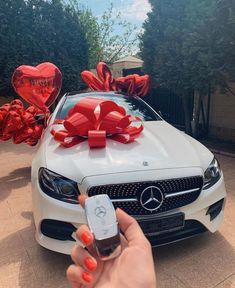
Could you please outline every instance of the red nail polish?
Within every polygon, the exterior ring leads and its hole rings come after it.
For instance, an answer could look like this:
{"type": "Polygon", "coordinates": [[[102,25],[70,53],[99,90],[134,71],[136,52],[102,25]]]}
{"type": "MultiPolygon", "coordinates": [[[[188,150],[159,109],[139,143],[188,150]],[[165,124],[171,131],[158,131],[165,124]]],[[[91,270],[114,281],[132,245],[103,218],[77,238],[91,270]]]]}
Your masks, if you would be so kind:
{"type": "Polygon", "coordinates": [[[84,231],[81,236],[82,241],[87,245],[91,243],[92,241],[92,236],[88,231],[84,231]]]}
{"type": "Polygon", "coordinates": [[[80,203],[82,198],[80,194],[78,197],[78,202],[80,203]]]}
{"type": "Polygon", "coordinates": [[[91,274],[87,272],[83,272],[82,275],[83,280],[88,283],[90,283],[92,280],[92,275],[91,274]]]}
{"type": "Polygon", "coordinates": [[[95,270],[97,265],[94,260],[90,257],[87,257],[84,259],[84,263],[88,270],[92,271],[95,270]]]}

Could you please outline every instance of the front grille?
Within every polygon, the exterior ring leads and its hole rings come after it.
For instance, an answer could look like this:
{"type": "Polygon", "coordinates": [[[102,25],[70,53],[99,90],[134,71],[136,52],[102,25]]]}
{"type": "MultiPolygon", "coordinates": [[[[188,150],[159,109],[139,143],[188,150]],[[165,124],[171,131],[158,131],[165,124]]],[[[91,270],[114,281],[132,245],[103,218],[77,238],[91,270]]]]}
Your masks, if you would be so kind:
{"type": "Polygon", "coordinates": [[[172,179],[153,181],[138,182],[117,184],[113,184],[97,186],[90,187],[88,191],[88,195],[91,196],[102,194],[107,194],[113,202],[115,208],[119,207],[125,211],[129,214],[134,216],[143,215],[151,215],[156,214],[167,211],[187,205],[191,203],[197,199],[200,194],[203,184],[203,176],[194,176],[190,177],[172,179]],[[142,207],[140,199],[142,192],[147,188],[152,186],[157,188],[162,193],[163,197],[163,201],[161,205],[155,210],[149,211],[142,207]],[[181,195],[173,195],[178,192],[181,195]]]}

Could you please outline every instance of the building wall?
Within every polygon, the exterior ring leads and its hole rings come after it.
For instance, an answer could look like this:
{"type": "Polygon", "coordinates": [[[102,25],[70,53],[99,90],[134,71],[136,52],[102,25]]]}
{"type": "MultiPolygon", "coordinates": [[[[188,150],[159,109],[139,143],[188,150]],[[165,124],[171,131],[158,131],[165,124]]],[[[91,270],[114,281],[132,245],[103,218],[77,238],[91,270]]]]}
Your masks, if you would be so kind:
{"type": "Polygon", "coordinates": [[[116,78],[117,77],[122,77],[123,75],[122,73],[123,69],[127,69],[134,68],[142,67],[142,64],[139,62],[127,62],[126,61],[122,62],[114,63],[111,68],[113,76],[116,78]]]}
{"type": "MultiPolygon", "coordinates": [[[[216,91],[211,97],[210,114],[210,122],[209,135],[214,138],[221,139],[221,140],[235,142],[235,97],[231,93],[227,95],[228,94],[221,94],[220,91],[216,91]]],[[[235,85],[233,85],[232,90],[235,91],[235,85]]]]}

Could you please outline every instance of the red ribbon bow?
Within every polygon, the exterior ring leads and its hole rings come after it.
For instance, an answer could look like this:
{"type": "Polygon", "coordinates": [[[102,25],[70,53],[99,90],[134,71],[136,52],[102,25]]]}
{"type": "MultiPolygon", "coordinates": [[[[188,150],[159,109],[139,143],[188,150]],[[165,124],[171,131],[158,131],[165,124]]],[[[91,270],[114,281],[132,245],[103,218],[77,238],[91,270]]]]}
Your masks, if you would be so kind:
{"type": "Polygon", "coordinates": [[[126,93],[130,95],[136,95],[141,97],[146,95],[149,90],[150,79],[148,75],[141,76],[137,74],[129,75],[125,77],[113,78],[112,74],[108,67],[104,62],[99,62],[96,69],[98,77],[95,76],[92,72],[88,71],[84,71],[80,74],[83,80],[88,86],[90,88],[95,91],[115,91],[122,92],[126,93]]]}
{"type": "Polygon", "coordinates": [[[32,106],[28,107],[25,111],[23,104],[20,100],[14,100],[10,103],[7,103],[0,107],[0,140],[5,141],[9,140],[9,139],[13,138],[13,143],[18,144],[24,142],[31,146],[36,145],[41,136],[43,129],[43,125],[37,124],[34,117],[38,114],[40,110],[32,106]]]}
{"type": "Polygon", "coordinates": [[[141,121],[140,117],[134,117],[130,115],[126,115],[126,111],[122,106],[118,106],[115,102],[108,100],[90,97],[86,97],[81,100],[69,111],[68,116],[64,121],[59,120],[55,121],[55,124],[62,122],[66,130],[62,130],[56,131],[52,128],[51,133],[56,141],[60,142],[64,147],[71,147],[88,139],[89,148],[101,148],[106,146],[106,136],[114,140],[125,144],[134,141],[139,136],[143,129],[142,123],[139,127],[130,126],[133,121],[141,121]]]}

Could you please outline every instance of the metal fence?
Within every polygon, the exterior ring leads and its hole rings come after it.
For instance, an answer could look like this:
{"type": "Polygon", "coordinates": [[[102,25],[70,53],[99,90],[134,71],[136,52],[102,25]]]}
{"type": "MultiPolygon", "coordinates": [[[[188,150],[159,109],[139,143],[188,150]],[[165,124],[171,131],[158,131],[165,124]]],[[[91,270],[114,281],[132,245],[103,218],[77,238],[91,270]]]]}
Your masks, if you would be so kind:
{"type": "MultiPolygon", "coordinates": [[[[169,90],[164,88],[151,88],[148,95],[144,97],[145,101],[158,112],[159,112],[164,119],[171,124],[180,129],[183,130],[185,129],[185,115],[182,100],[180,96],[169,90]]],[[[141,68],[132,68],[128,69],[123,69],[123,77],[131,74],[136,74],[143,75],[141,68]]],[[[189,100],[190,101],[189,105],[191,110],[189,115],[193,115],[193,105],[194,99],[192,94],[189,100]]]]}
{"type": "MultiPolygon", "coordinates": [[[[144,100],[148,103],[158,112],[159,112],[166,121],[178,128],[184,130],[185,126],[185,117],[183,105],[182,100],[180,96],[167,89],[163,88],[152,88],[149,93],[144,100]]],[[[190,97],[190,102],[191,116],[193,113],[193,97],[190,97]]]]}

